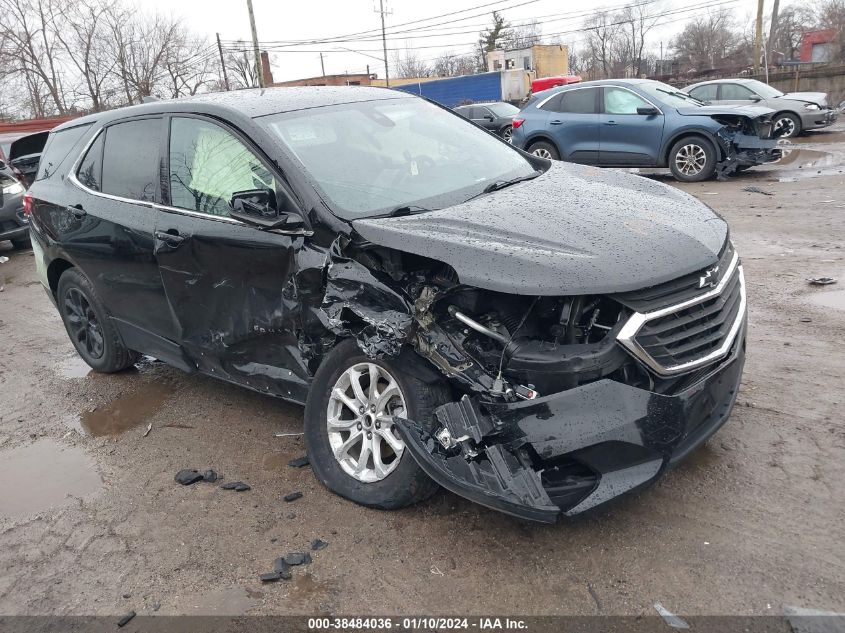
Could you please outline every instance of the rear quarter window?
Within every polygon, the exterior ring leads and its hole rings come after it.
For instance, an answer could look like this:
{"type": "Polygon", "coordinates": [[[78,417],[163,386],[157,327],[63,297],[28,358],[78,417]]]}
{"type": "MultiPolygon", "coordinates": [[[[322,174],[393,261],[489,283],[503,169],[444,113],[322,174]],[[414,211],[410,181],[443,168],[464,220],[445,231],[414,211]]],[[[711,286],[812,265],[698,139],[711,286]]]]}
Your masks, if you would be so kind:
{"type": "MultiPolygon", "coordinates": [[[[49,178],[55,175],[67,159],[68,165],[74,161],[68,159],[72,152],[91,128],[91,123],[57,131],[51,132],[43,151],[35,180],[41,180],[49,178]]],[[[78,150],[72,153],[75,158],[78,150]]]]}
{"type": "Polygon", "coordinates": [[[157,118],[131,120],[106,127],[102,166],[102,192],[108,194],[137,201],[155,202],[158,195],[158,180],[162,131],[162,118],[157,118]]]}

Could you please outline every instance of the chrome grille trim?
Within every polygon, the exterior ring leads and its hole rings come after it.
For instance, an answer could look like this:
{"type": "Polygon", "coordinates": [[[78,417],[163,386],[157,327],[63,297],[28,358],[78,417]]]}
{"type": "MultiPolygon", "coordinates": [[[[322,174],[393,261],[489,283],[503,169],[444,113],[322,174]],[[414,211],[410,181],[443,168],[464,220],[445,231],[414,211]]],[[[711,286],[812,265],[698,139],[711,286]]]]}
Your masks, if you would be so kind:
{"type": "Polygon", "coordinates": [[[650,312],[643,313],[635,312],[631,315],[617,336],[617,340],[626,350],[660,376],[674,376],[698,369],[721,359],[729,353],[740,330],[746,315],[746,294],[743,267],[739,264],[739,255],[735,252],[730,264],[718,285],[709,291],[680,303],[650,312]],[[643,326],[648,322],[705,302],[712,298],[720,296],[733,277],[736,271],[739,277],[740,303],[735,319],[720,346],[704,356],[681,364],[665,366],[657,361],[637,342],[636,337],[643,326]]]}

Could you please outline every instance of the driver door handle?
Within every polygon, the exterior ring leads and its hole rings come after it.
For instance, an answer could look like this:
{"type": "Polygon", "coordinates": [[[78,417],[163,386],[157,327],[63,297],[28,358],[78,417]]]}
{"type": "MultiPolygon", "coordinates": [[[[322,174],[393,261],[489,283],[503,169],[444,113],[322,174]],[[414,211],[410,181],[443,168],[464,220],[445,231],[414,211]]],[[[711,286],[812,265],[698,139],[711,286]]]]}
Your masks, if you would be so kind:
{"type": "Polygon", "coordinates": [[[560,125],[564,122],[560,120],[553,120],[549,122],[552,125],[560,125]]]}
{"type": "Polygon", "coordinates": [[[155,231],[154,237],[159,240],[170,246],[175,247],[183,243],[187,238],[187,237],[178,233],[177,231],[173,230],[172,232],[168,231],[155,231]]]}
{"type": "Polygon", "coordinates": [[[605,122],[605,125],[615,126],[619,124],[618,123],[612,120],[605,122]]]}

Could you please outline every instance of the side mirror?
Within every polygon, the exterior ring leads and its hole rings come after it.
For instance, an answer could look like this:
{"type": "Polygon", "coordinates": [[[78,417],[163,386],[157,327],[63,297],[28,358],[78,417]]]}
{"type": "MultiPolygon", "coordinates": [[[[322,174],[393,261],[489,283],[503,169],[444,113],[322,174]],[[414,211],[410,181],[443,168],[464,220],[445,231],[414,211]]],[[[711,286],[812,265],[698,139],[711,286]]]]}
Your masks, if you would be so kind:
{"type": "Polygon", "coordinates": [[[303,219],[297,214],[278,211],[276,203],[276,194],[270,189],[258,189],[238,192],[234,193],[230,202],[230,216],[250,226],[263,230],[281,230],[287,232],[301,232],[306,227],[303,219]]]}
{"type": "Polygon", "coordinates": [[[484,119],[490,122],[493,122],[494,120],[494,116],[489,114],[484,116],[484,119]]]}
{"type": "Polygon", "coordinates": [[[651,106],[641,106],[637,108],[637,114],[647,116],[651,116],[661,114],[657,107],[651,106]]]}
{"type": "Polygon", "coordinates": [[[762,101],[762,97],[759,97],[761,96],[754,94],[756,95],[751,96],[750,99],[753,102],[758,102],[762,101]]]}

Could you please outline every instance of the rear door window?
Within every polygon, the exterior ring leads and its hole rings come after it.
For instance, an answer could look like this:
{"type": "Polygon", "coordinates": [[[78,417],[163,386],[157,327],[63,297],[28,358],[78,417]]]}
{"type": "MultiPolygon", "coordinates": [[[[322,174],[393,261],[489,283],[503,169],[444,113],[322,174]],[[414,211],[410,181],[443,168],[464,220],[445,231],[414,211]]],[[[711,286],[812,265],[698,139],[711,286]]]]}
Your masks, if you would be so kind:
{"type": "Polygon", "coordinates": [[[752,91],[744,86],[736,84],[725,83],[721,85],[721,100],[751,100],[754,95],[752,91]]]}
{"type": "Polygon", "coordinates": [[[717,99],[718,84],[709,84],[697,87],[689,91],[690,95],[702,101],[713,101],[717,99]]]}
{"type": "MultiPolygon", "coordinates": [[[[35,180],[40,180],[51,177],[64,162],[70,154],[72,149],[77,145],[90,128],[92,124],[86,124],[59,131],[51,132],[42,154],[35,180]]],[[[74,155],[78,155],[79,149],[74,155]]]]}
{"type": "Polygon", "coordinates": [[[76,176],[78,181],[84,186],[94,191],[98,192],[102,190],[102,159],[105,134],[101,132],[96,139],[91,145],[82,160],[78,168],[76,176]]]}
{"type": "Polygon", "coordinates": [[[110,126],[106,129],[105,143],[102,162],[102,192],[128,199],[149,202],[155,202],[157,198],[162,118],[152,118],[128,121],[110,126]]]}
{"type": "Polygon", "coordinates": [[[564,91],[560,94],[557,99],[553,99],[548,102],[544,108],[552,111],[564,113],[593,114],[597,113],[596,106],[596,99],[598,88],[587,88],[564,91]]]}

